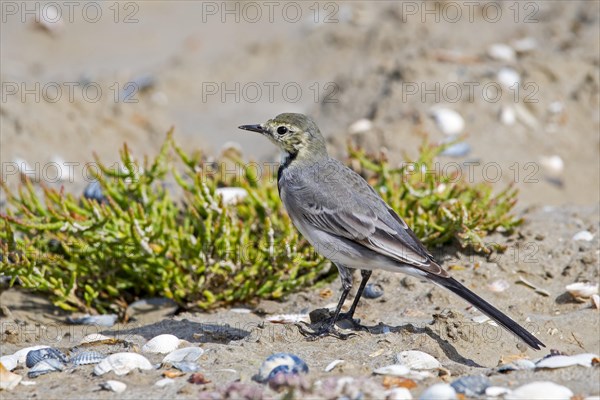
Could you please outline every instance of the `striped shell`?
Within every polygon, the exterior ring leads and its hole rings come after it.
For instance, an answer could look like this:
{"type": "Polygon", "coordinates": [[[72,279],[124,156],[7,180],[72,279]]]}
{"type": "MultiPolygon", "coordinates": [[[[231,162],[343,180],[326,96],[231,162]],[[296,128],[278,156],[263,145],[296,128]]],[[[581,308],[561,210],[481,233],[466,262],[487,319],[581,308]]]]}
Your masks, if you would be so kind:
{"type": "Polygon", "coordinates": [[[71,362],[76,366],[83,365],[96,364],[102,361],[106,356],[98,352],[94,351],[84,351],[77,354],[71,358],[71,362]]]}

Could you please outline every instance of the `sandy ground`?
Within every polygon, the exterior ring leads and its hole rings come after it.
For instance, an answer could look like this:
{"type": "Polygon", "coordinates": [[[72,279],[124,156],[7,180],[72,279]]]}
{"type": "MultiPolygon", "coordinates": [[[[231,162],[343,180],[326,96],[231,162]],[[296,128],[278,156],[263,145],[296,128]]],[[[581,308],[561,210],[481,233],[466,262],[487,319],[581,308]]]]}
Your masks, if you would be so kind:
{"type": "MultiPolygon", "coordinates": [[[[519,209],[528,221],[518,236],[492,238],[508,245],[507,253],[494,259],[466,255],[452,248],[435,249],[444,265],[463,265],[453,274],[534,331],[550,348],[569,353],[600,352],[598,311],[570,300],[563,286],[580,280],[598,281],[598,234],[600,190],[599,86],[600,2],[528,2],[512,8],[503,3],[499,19],[492,18],[490,2],[480,2],[470,19],[468,6],[460,2],[378,2],[376,6],[358,2],[320,4],[318,16],[307,2],[301,4],[302,19],[293,24],[277,11],[270,22],[266,8],[255,23],[241,1],[236,15],[224,15],[219,2],[184,2],[173,6],[161,1],[132,3],[139,7],[120,8],[118,18],[106,4],[98,21],[91,23],[77,13],[52,33],[36,28],[31,16],[8,13],[1,26],[0,66],[3,91],[0,114],[2,178],[16,186],[18,178],[15,168],[26,161],[34,171],[30,176],[46,182],[54,180],[56,164],[75,163],[75,174],[59,184],[78,192],[86,183],[84,165],[95,151],[104,161],[117,161],[118,149],[125,140],[138,156],[155,153],[169,127],[175,125],[178,142],[216,155],[227,141],[239,142],[246,157],[268,162],[278,157],[271,145],[237,130],[237,125],[262,122],[280,112],[304,112],[313,115],[330,141],[332,154],[343,157],[350,124],[363,117],[372,120],[372,130],[353,138],[374,152],[383,148],[393,162],[403,161],[403,152],[414,155],[425,134],[435,143],[445,139],[428,114],[437,103],[459,112],[465,120],[465,139],[473,149],[465,158],[440,160],[440,169],[457,166],[474,181],[488,180],[501,186],[514,182],[521,190],[519,209]],[[514,44],[524,38],[536,44],[506,61],[491,59],[487,54],[492,43],[514,44]],[[513,88],[502,86],[497,73],[507,67],[519,73],[522,84],[513,88]],[[546,298],[515,282],[520,275],[551,292],[546,298]],[[492,294],[485,286],[496,279],[505,279],[512,284],[504,293],[492,294]],[[500,123],[498,114],[507,107],[518,112],[515,124],[500,123]],[[572,236],[583,229],[596,234],[592,242],[573,242],[572,236]],[[129,96],[123,91],[128,82],[148,82],[152,83],[129,96]],[[94,102],[82,87],[99,87],[103,92],[94,102]],[[480,91],[485,84],[501,88],[499,97],[480,91]],[[547,166],[550,156],[559,156],[565,167],[547,166]],[[457,4],[463,15],[455,20],[451,10],[457,4]],[[58,99],[52,88],[63,90],[58,99]],[[128,15],[138,21],[124,23],[128,15]]],[[[212,383],[205,387],[188,384],[184,376],[162,390],[150,386],[160,378],[161,371],[132,374],[121,379],[129,385],[122,398],[198,397],[198,393],[236,379],[248,382],[266,356],[277,351],[291,351],[308,361],[311,381],[331,375],[369,376],[374,367],[392,364],[395,352],[417,348],[438,358],[453,377],[488,372],[502,359],[521,352],[503,330],[491,338],[459,299],[426,283],[380,272],[371,279],[385,287],[383,298],[362,301],[357,315],[374,333],[363,332],[343,343],[331,339],[307,343],[293,327],[264,323],[264,314],[295,313],[323,307],[338,300],[339,282],[326,287],[299,293],[280,303],[265,302],[248,314],[225,309],[211,314],[187,313],[167,317],[159,313],[137,316],[137,320],[105,330],[139,345],[159,333],[173,333],[207,350],[199,362],[212,383]],[[322,370],[333,359],[343,359],[347,362],[328,374],[322,370]],[[237,340],[222,337],[227,325],[237,329],[237,340]],[[445,310],[453,311],[449,318],[433,318],[445,310]],[[380,334],[386,325],[392,333],[380,334]]],[[[0,302],[11,312],[1,318],[2,355],[23,347],[47,341],[66,351],[94,328],[63,325],[64,317],[43,298],[13,289],[2,292],[0,302]]],[[[41,376],[34,386],[20,386],[8,396],[15,398],[108,398],[116,395],[96,389],[103,378],[93,377],[89,366],[69,374],[41,376]]],[[[535,380],[552,380],[585,395],[600,394],[598,369],[573,368],[489,376],[493,383],[512,387],[535,380]]],[[[414,396],[441,377],[420,383],[413,391],[414,396]]],[[[525,352],[532,359],[547,353],[525,352]]]]}

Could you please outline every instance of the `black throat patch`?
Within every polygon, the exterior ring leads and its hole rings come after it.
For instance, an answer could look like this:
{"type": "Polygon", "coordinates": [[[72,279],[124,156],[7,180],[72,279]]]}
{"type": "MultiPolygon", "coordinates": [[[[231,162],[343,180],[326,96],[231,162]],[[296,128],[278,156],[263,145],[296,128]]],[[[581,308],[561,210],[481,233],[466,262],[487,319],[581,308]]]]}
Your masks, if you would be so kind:
{"type": "Polygon", "coordinates": [[[291,163],[293,161],[296,159],[298,153],[297,152],[293,153],[288,153],[287,156],[282,164],[281,163],[278,169],[278,176],[277,180],[278,186],[278,192],[281,196],[280,183],[281,177],[283,172],[291,163]]]}

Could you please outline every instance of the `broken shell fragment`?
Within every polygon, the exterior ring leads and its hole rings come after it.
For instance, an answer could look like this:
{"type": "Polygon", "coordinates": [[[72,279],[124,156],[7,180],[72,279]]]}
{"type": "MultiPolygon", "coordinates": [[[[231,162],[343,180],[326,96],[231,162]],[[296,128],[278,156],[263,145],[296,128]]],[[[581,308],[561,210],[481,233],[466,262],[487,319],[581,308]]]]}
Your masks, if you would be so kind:
{"type": "Polygon", "coordinates": [[[11,390],[17,386],[22,379],[20,375],[13,373],[6,368],[4,366],[1,362],[0,364],[0,390],[11,390]]]}
{"type": "Polygon", "coordinates": [[[187,347],[178,349],[171,352],[164,357],[162,361],[163,364],[171,364],[185,362],[195,362],[204,352],[204,350],[198,347],[187,347]]]}
{"type": "Polygon", "coordinates": [[[28,372],[28,378],[35,378],[42,375],[52,372],[61,371],[65,368],[62,362],[54,358],[49,358],[41,361],[35,364],[28,372]]]}
{"type": "Polygon", "coordinates": [[[150,340],[142,347],[142,351],[148,353],[157,353],[164,354],[169,353],[175,350],[181,344],[181,340],[175,336],[170,334],[162,334],[155,337],[150,340]]]}
{"type": "Polygon", "coordinates": [[[59,350],[55,348],[48,348],[33,350],[27,353],[25,365],[29,368],[35,367],[34,366],[43,360],[50,359],[55,359],[59,361],[65,365],[68,361],[66,355],[59,350]]]}
{"type": "Polygon", "coordinates": [[[575,234],[572,239],[574,241],[592,241],[594,237],[594,234],[586,230],[582,231],[581,231],[575,234]]]}
{"type": "Polygon", "coordinates": [[[380,375],[397,376],[403,377],[408,375],[411,372],[409,367],[399,364],[394,364],[374,369],[373,373],[380,375]]]}
{"type": "Polygon", "coordinates": [[[425,370],[436,369],[441,367],[441,363],[432,356],[426,353],[419,351],[404,351],[398,354],[396,358],[399,363],[413,370],[425,370]]]}
{"type": "Polygon", "coordinates": [[[94,369],[94,375],[102,375],[108,372],[112,371],[117,375],[126,375],[131,371],[136,369],[147,370],[153,369],[150,361],[140,354],[123,352],[110,355],[101,361],[94,369]]]}
{"type": "Polygon", "coordinates": [[[566,286],[566,290],[576,299],[586,299],[598,293],[599,285],[590,283],[581,282],[577,282],[566,286]]]}
{"type": "Polygon", "coordinates": [[[16,358],[15,355],[7,355],[5,356],[0,357],[0,364],[2,364],[6,370],[11,371],[17,366],[18,362],[17,356],[16,358]]]}
{"type": "Polygon", "coordinates": [[[33,346],[21,349],[14,353],[13,356],[18,360],[16,361],[20,364],[24,364],[26,361],[27,354],[31,351],[45,348],[49,348],[51,346],[41,345],[36,345],[38,346],[33,346]]]}
{"type": "Polygon", "coordinates": [[[119,381],[113,380],[108,380],[108,381],[101,383],[100,386],[103,390],[106,390],[111,391],[117,393],[121,393],[125,391],[127,387],[128,386],[124,383],[119,381]]]}

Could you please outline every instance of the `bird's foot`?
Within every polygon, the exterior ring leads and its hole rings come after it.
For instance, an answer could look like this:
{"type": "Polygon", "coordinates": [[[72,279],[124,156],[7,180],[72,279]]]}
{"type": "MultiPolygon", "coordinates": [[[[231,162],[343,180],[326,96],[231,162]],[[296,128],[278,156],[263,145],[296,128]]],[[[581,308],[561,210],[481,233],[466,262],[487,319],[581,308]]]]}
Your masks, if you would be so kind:
{"type": "Polygon", "coordinates": [[[333,323],[327,322],[321,324],[315,329],[311,330],[306,328],[307,327],[313,328],[307,323],[303,322],[302,324],[295,324],[298,328],[300,333],[310,341],[313,341],[325,337],[334,337],[341,340],[346,340],[351,337],[357,335],[354,333],[343,333],[338,330],[333,323]]]}

